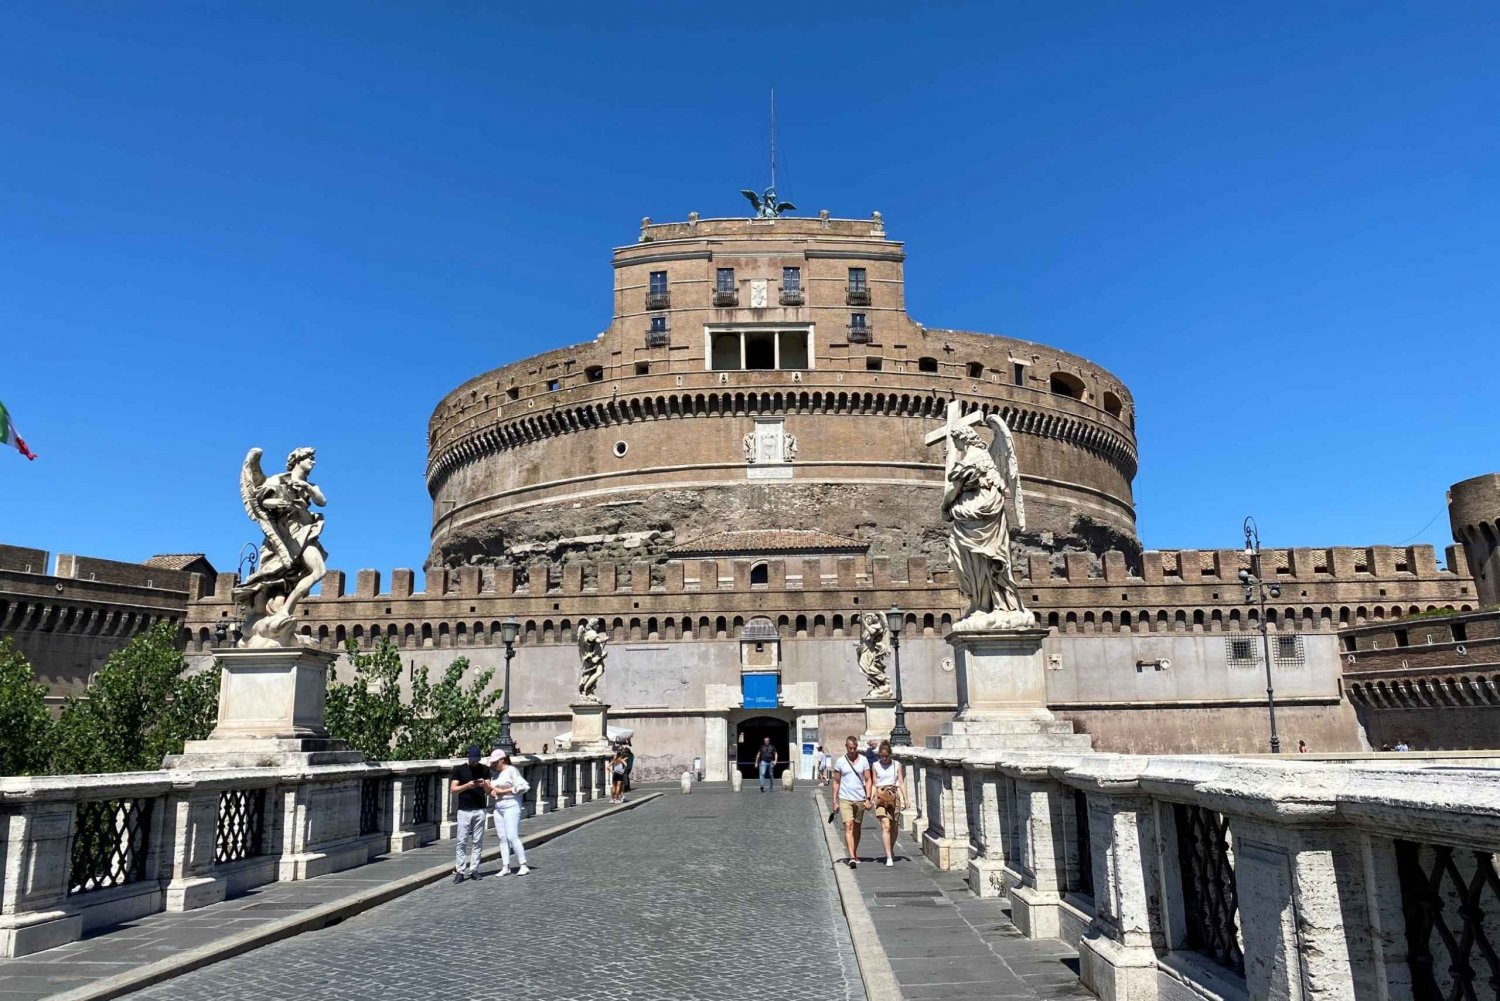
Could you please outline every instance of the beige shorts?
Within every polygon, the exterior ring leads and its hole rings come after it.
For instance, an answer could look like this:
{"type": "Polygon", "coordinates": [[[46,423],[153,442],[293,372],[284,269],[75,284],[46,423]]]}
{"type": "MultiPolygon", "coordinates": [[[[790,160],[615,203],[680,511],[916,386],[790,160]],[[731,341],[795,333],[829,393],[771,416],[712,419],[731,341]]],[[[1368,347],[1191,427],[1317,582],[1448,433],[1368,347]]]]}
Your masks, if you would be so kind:
{"type": "Polygon", "coordinates": [[[878,797],[875,809],[875,813],[878,818],[894,817],[900,814],[900,798],[898,792],[896,808],[889,810],[879,804],[878,797]]]}
{"type": "Polygon", "coordinates": [[[862,802],[854,802],[839,800],[838,808],[841,819],[846,823],[852,822],[857,824],[862,822],[865,814],[865,808],[862,802]]]}

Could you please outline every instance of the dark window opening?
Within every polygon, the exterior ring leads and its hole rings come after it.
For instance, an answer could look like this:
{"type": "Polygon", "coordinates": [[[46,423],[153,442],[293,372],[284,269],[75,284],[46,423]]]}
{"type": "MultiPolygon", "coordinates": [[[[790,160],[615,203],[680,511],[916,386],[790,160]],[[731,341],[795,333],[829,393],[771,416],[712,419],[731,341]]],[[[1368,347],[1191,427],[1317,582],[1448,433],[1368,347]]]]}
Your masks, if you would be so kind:
{"type": "Polygon", "coordinates": [[[771,333],[752,333],[745,335],[744,353],[745,357],[745,368],[749,370],[771,370],[775,368],[775,335],[771,333]]]}
{"type": "Polygon", "coordinates": [[[1019,363],[1015,363],[1013,367],[1013,374],[1014,384],[1022,387],[1025,383],[1025,375],[1026,365],[1019,363]]]}
{"type": "Polygon", "coordinates": [[[750,576],[750,583],[753,585],[764,585],[768,584],[768,565],[764,563],[758,563],[751,567],[750,576]]]}
{"type": "Polygon", "coordinates": [[[1407,629],[1396,629],[1394,633],[1396,645],[1399,647],[1405,647],[1409,646],[1409,635],[1407,629]]]}
{"type": "Polygon", "coordinates": [[[970,362],[967,367],[968,375],[970,379],[978,379],[983,377],[984,371],[984,367],[982,363],[978,362],[970,362]]]}
{"type": "Polygon", "coordinates": [[[1118,419],[1121,415],[1122,411],[1122,402],[1118,396],[1112,392],[1105,391],[1103,398],[1104,409],[1112,416],[1118,419]]]}
{"type": "Polygon", "coordinates": [[[923,357],[918,359],[918,368],[919,372],[930,373],[936,373],[938,370],[938,363],[936,358],[930,357],[923,357]]]}
{"type": "Polygon", "coordinates": [[[514,401],[519,399],[519,389],[516,387],[511,387],[506,390],[507,400],[514,401]]]}
{"type": "Polygon", "coordinates": [[[1467,642],[1467,632],[1465,623],[1456,621],[1451,624],[1452,637],[1455,642],[1467,642]]]}
{"type": "Polygon", "coordinates": [[[546,385],[548,392],[556,392],[560,387],[559,380],[553,379],[547,381],[546,385]]]}
{"type": "Polygon", "coordinates": [[[867,270],[864,268],[858,268],[852,267],[848,269],[848,290],[852,292],[861,292],[868,291],[867,276],[867,270]]]}
{"type": "Polygon", "coordinates": [[[739,370],[741,366],[740,335],[735,333],[720,333],[712,336],[710,364],[713,371],[726,371],[739,370]]]}
{"type": "Polygon", "coordinates": [[[585,374],[587,382],[598,382],[603,380],[604,374],[604,369],[600,366],[592,366],[585,369],[585,374]]]}
{"type": "Polygon", "coordinates": [[[807,369],[809,365],[808,336],[805,331],[784,331],[779,334],[780,342],[780,368],[784,370],[791,369],[807,369]]]}
{"type": "Polygon", "coordinates": [[[1054,394],[1080,400],[1083,399],[1085,388],[1081,379],[1068,373],[1062,372],[1053,372],[1050,378],[1050,391],[1054,394]]]}
{"type": "Polygon", "coordinates": [[[883,368],[883,360],[878,357],[866,357],[866,367],[867,371],[881,371],[883,368]]]}
{"type": "Polygon", "coordinates": [[[643,361],[638,361],[635,363],[634,370],[636,375],[645,375],[649,374],[649,362],[643,361]]]}

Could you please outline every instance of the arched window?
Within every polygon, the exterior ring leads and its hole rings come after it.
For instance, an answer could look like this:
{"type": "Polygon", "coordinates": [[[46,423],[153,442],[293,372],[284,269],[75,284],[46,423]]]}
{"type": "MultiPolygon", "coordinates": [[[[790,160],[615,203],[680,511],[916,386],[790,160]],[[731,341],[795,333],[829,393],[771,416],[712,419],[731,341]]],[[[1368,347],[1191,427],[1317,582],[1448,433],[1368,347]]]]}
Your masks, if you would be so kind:
{"type": "Polygon", "coordinates": [[[928,373],[934,373],[938,372],[938,363],[936,358],[930,357],[922,357],[918,359],[918,368],[919,372],[928,373]]]}
{"type": "Polygon", "coordinates": [[[750,574],[750,583],[752,586],[759,585],[763,586],[768,585],[769,579],[768,563],[764,562],[758,562],[751,567],[750,574]]]}
{"type": "Polygon", "coordinates": [[[1106,391],[1103,395],[1103,406],[1107,413],[1118,419],[1121,415],[1123,407],[1121,399],[1114,392],[1106,391]]]}
{"type": "Polygon", "coordinates": [[[1081,400],[1084,396],[1085,386],[1081,379],[1069,373],[1059,371],[1051,373],[1050,380],[1050,389],[1053,394],[1081,400]]]}

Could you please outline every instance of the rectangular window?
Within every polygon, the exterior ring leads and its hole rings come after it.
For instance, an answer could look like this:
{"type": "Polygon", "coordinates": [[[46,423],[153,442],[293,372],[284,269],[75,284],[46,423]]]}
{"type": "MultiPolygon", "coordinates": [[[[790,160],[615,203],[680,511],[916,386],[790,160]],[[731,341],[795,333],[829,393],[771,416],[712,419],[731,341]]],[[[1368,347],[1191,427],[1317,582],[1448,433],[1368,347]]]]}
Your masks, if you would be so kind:
{"type": "Polygon", "coordinates": [[[783,267],[783,273],[782,286],[784,291],[791,292],[798,292],[802,289],[800,283],[801,277],[801,271],[800,267],[783,267]]]}
{"type": "Polygon", "coordinates": [[[650,273],[649,284],[649,292],[653,295],[664,295],[667,291],[667,271],[654,271],[650,273]]]}
{"type": "Polygon", "coordinates": [[[654,315],[650,317],[650,331],[653,333],[662,333],[667,331],[667,317],[664,315],[654,315]]]}
{"type": "Polygon", "coordinates": [[[883,368],[883,360],[879,357],[866,357],[866,367],[867,371],[881,371],[883,368]]]}
{"type": "Polygon", "coordinates": [[[1013,370],[1014,384],[1022,387],[1025,383],[1025,372],[1026,366],[1015,362],[1013,370]]]}
{"type": "Polygon", "coordinates": [[[982,363],[978,362],[970,362],[968,365],[968,376],[972,379],[979,379],[983,377],[984,367],[982,363]]]}
{"type": "Polygon", "coordinates": [[[800,370],[809,368],[808,336],[805,331],[784,331],[779,333],[780,349],[779,353],[780,363],[779,367],[784,370],[800,370]]]}
{"type": "Polygon", "coordinates": [[[645,375],[649,374],[649,362],[643,361],[637,361],[634,366],[635,375],[645,375]]]}
{"type": "Polygon", "coordinates": [[[868,291],[867,276],[867,269],[852,267],[848,269],[848,290],[852,292],[861,292],[868,291]]]}
{"type": "Polygon", "coordinates": [[[558,379],[547,380],[546,387],[549,392],[555,392],[560,388],[558,379]]]}
{"type": "Polygon", "coordinates": [[[1466,624],[1462,622],[1456,621],[1452,623],[1451,628],[1453,641],[1461,643],[1467,641],[1467,633],[1466,624]]]}
{"type": "Polygon", "coordinates": [[[1395,641],[1398,647],[1405,647],[1409,646],[1409,635],[1407,629],[1402,628],[1394,630],[1395,641]]]}
{"type": "Polygon", "coordinates": [[[723,293],[731,293],[735,291],[734,268],[718,268],[716,272],[716,282],[715,291],[723,293]]]}
{"type": "Polygon", "coordinates": [[[863,330],[867,329],[867,314],[860,312],[855,312],[850,314],[850,321],[849,325],[852,330],[863,330]]]}
{"type": "Polygon", "coordinates": [[[519,389],[516,387],[511,387],[506,390],[507,399],[510,401],[515,401],[519,399],[519,389]]]}

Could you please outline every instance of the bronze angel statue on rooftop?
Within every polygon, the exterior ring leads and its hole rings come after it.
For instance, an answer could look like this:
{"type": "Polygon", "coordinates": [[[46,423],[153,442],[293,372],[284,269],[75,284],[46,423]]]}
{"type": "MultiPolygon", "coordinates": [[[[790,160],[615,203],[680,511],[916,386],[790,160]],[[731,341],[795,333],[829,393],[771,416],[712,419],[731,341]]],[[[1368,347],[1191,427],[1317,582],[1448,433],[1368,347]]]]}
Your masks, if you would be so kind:
{"type": "Polygon", "coordinates": [[[949,551],[958,589],[970,603],[962,619],[953,627],[957,630],[1015,629],[1035,626],[1035,615],[1025,608],[1014,574],[1007,500],[1014,500],[1017,530],[1025,530],[1025,512],[1014,440],[1003,417],[992,413],[984,420],[995,434],[987,450],[978,432],[963,423],[950,426],[945,493],[941,513],[949,525],[949,551]]]}
{"type": "Polygon", "coordinates": [[[258,569],[234,589],[233,596],[245,619],[238,645],[255,649],[294,646],[296,606],[325,575],[327,555],[320,540],[324,518],[310,508],[327,504],[322,490],[308,480],[316,461],[314,448],[293,449],[286,462],[286,471],[267,478],[261,468],[262,449],[251,448],[243,463],[240,478],[241,497],[247,514],[264,533],[258,569]]]}
{"type": "Polygon", "coordinates": [[[789,202],[779,201],[774,187],[768,187],[761,195],[757,195],[753,190],[743,189],[742,194],[750,201],[756,212],[756,218],[778,218],[783,212],[795,211],[796,206],[789,202]]]}

